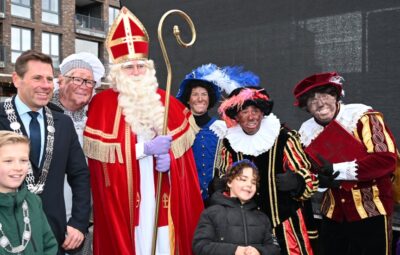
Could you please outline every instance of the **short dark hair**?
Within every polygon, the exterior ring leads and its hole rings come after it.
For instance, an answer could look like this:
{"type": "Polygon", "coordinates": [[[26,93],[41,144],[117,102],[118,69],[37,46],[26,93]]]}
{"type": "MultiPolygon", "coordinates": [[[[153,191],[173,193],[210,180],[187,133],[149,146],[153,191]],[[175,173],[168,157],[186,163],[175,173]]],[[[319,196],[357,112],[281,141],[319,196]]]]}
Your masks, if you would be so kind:
{"type": "Polygon", "coordinates": [[[328,85],[325,86],[317,87],[307,92],[300,96],[298,100],[299,104],[298,106],[301,108],[305,109],[307,106],[307,102],[309,98],[314,96],[317,93],[325,93],[336,97],[337,100],[341,99],[340,98],[340,94],[339,96],[338,91],[335,87],[328,85]]]}
{"type": "Polygon", "coordinates": [[[51,57],[43,53],[39,52],[35,50],[29,50],[24,52],[17,58],[15,65],[15,71],[19,77],[24,77],[24,76],[27,71],[27,63],[30,61],[37,61],[45,63],[50,64],[53,70],[53,65],[51,57]]]}
{"type": "Polygon", "coordinates": [[[215,105],[216,101],[216,94],[213,88],[213,84],[209,82],[201,80],[194,79],[188,81],[181,98],[181,102],[188,108],[190,108],[190,105],[188,104],[189,98],[190,100],[191,93],[194,88],[201,87],[207,90],[208,95],[209,99],[209,104],[207,110],[211,109],[215,105]]]}

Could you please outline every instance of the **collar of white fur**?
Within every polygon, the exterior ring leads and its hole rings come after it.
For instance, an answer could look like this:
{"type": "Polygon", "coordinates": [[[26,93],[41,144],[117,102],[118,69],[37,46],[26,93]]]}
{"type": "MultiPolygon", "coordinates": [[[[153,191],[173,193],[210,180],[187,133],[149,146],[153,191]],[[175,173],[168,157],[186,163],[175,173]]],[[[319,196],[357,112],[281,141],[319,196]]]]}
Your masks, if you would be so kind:
{"type": "MultiPolygon", "coordinates": [[[[367,111],[372,109],[371,107],[363,104],[350,104],[346,105],[344,104],[340,104],[340,109],[338,114],[335,119],[344,128],[350,133],[352,133],[356,127],[358,121],[367,111]]],[[[317,123],[314,118],[310,118],[310,119],[303,123],[299,131],[301,142],[306,147],[323,131],[324,127],[317,123]]]]}
{"type": "Polygon", "coordinates": [[[279,119],[272,113],[267,116],[263,118],[259,131],[253,135],[249,135],[245,133],[239,125],[232,127],[227,129],[225,138],[226,137],[230,143],[231,147],[237,152],[240,152],[246,155],[258,156],[263,153],[267,151],[274,145],[275,141],[279,134],[281,125],[279,119]]]}

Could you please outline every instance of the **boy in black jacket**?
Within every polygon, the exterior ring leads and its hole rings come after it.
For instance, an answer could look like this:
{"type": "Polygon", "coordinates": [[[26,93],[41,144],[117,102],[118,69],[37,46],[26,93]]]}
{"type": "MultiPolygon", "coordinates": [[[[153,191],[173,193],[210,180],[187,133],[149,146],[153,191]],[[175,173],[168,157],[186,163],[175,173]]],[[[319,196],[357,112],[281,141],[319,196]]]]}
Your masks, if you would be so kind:
{"type": "Polygon", "coordinates": [[[211,198],[211,206],[204,211],[197,226],[192,244],[195,255],[224,255],[228,254],[237,255],[277,255],[281,252],[279,246],[273,234],[270,221],[266,215],[257,209],[256,203],[251,200],[255,194],[258,184],[259,176],[257,167],[250,161],[246,159],[237,162],[233,164],[227,173],[226,178],[227,186],[229,191],[225,192],[221,191],[214,193],[211,198]]]}

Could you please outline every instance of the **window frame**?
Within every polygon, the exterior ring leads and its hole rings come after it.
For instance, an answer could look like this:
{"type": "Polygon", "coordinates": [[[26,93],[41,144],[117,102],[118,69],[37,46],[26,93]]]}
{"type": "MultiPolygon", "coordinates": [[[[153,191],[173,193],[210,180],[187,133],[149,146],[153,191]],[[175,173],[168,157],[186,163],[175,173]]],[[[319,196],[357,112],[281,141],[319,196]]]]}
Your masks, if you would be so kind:
{"type": "Polygon", "coordinates": [[[13,63],[17,62],[13,60],[13,53],[19,53],[15,60],[25,51],[32,49],[33,43],[33,30],[29,28],[22,27],[16,26],[11,26],[11,32],[10,30],[11,40],[11,63],[15,64],[13,63]],[[19,31],[19,48],[18,50],[13,48],[15,45],[15,43],[13,43],[13,29],[18,29],[19,31]],[[30,38],[30,47],[27,49],[22,49],[23,47],[23,41],[26,41],[26,37],[22,36],[23,31],[25,31],[29,32],[30,38]]]}
{"type": "Polygon", "coordinates": [[[60,64],[61,54],[61,35],[56,33],[46,32],[48,31],[43,31],[41,36],[42,42],[42,52],[50,56],[53,62],[53,67],[58,69],[60,64]],[[56,36],[57,40],[58,48],[57,46],[58,55],[53,54],[52,49],[52,38],[56,36]],[[48,45],[45,45],[43,41],[44,41],[43,37],[46,35],[48,35],[48,45]],[[48,52],[44,50],[44,46],[48,47],[48,52]]]}

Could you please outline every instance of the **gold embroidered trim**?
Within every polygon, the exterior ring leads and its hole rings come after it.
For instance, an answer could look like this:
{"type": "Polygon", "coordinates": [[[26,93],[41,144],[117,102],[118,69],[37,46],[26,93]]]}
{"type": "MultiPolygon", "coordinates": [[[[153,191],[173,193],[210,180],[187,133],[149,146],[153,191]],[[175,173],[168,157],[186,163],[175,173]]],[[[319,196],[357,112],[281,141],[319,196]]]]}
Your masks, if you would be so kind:
{"type": "Polygon", "coordinates": [[[280,223],[278,207],[278,203],[276,183],[275,176],[275,165],[277,145],[278,139],[276,139],[272,149],[269,150],[269,163],[268,168],[269,178],[270,182],[268,184],[270,195],[271,215],[271,219],[274,227],[278,226],[280,223]]]}
{"type": "Polygon", "coordinates": [[[362,199],[361,191],[358,189],[352,189],[353,200],[357,211],[361,219],[364,219],[368,217],[368,215],[363,206],[362,199]]]}
{"type": "MultiPolygon", "coordinates": [[[[91,128],[87,126],[85,128],[85,132],[98,136],[102,137],[100,138],[111,139],[116,139],[118,135],[119,126],[122,110],[122,108],[121,107],[117,107],[117,111],[115,115],[114,124],[113,129],[111,134],[105,133],[101,130],[91,128]]],[[[87,138],[86,136],[85,139],[87,138]]]]}
{"type": "MultiPolygon", "coordinates": [[[[173,220],[171,212],[171,206],[169,206],[168,209],[168,222],[169,236],[170,250],[170,254],[175,254],[175,229],[173,220]]],[[[171,201],[168,201],[170,202],[167,204],[171,205],[171,201]]],[[[169,196],[169,200],[170,200],[171,200],[171,196],[169,196]]]]}
{"type": "Polygon", "coordinates": [[[378,210],[381,215],[385,215],[387,214],[385,209],[379,197],[379,190],[377,186],[375,185],[372,186],[373,197],[373,201],[378,210]]]}
{"type": "MultiPolygon", "coordinates": [[[[183,134],[172,142],[171,149],[176,159],[182,156],[185,152],[191,148],[194,142],[196,135],[199,131],[199,129],[195,123],[193,116],[190,116],[189,120],[190,126],[190,128],[183,134]]],[[[178,133],[175,130],[181,129],[182,126],[169,133],[171,135],[178,133]]],[[[186,120],[185,123],[187,124],[186,120]]]]}
{"type": "Polygon", "coordinates": [[[135,226],[134,219],[134,215],[135,205],[133,189],[133,183],[132,162],[131,141],[131,135],[130,126],[127,124],[125,127],[125,133],[124,131],[125,141],[125,147],[126,169],[126,174],[128,189],[129,208],[130,222],[130,230],[133,237],[134,235],[135,226]]]}
{"type": "Polygon", "coordinates": [[[116,163],[116,159],[115,155],[117,155],[118,161],[118,163],[124,163],[123,160],[121,146],[119,143],[107,143],[87,137],[86,136],[83,142],[83,150],[85,154],[88,158],[94,159],[105,163],[116,163]]]}

